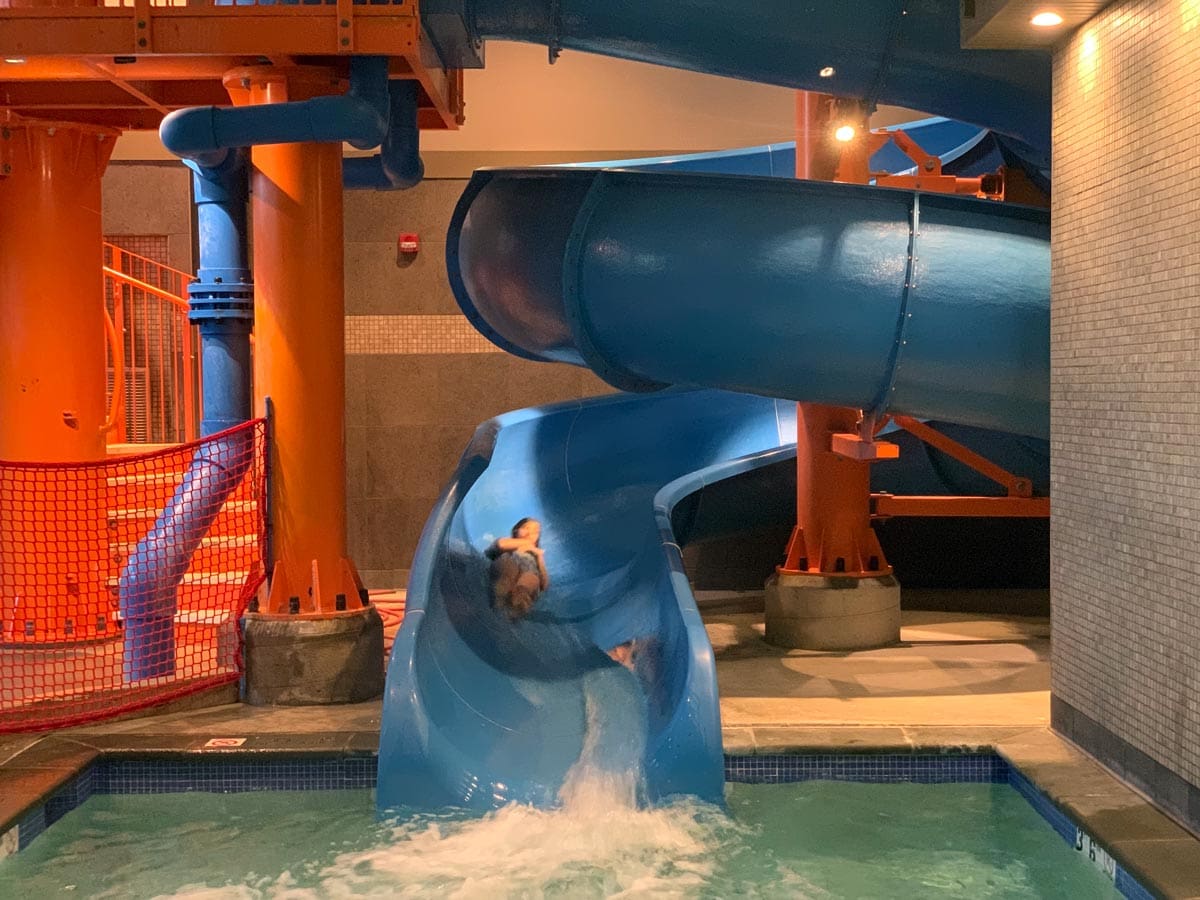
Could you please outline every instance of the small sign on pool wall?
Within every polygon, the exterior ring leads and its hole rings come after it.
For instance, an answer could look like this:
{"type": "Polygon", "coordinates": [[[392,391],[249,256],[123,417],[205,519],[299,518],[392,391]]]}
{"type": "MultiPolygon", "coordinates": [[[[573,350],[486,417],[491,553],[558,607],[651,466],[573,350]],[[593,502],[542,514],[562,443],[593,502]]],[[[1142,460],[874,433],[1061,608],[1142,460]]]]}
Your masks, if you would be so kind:
{"type": "Polygon", "coordinates": [[[243,737],[224,737],[220,738],[214,738],[207,741],[204,746],[206,748],[234,748],[242,746],[246,742],[247,738],[243,737]]]}
{"type": "Polygon", "coordinates": [[[0,834],[0,860],[19,851],[19,826],[15,826],[0,834]]]}
{"type": "Polygon", "coordinates": [[[1086,856],[1094,867],[1100,870],[1111,880],[1115,882],[1116,876],[1116,862],[1099,843],[1081,829],[1076,828],[1075,850],[1086,856]]]}

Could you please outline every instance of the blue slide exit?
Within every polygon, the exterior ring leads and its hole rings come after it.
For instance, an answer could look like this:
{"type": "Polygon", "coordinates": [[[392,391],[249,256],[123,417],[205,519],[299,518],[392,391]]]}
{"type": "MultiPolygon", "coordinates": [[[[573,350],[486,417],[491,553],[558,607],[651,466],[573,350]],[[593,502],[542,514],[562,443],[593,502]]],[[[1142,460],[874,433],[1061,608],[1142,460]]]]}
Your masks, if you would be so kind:
{"type": "MultiPolygon", "coordinates": [[[[782,498],[751,477],[792,453],[795,399],[898,412],[1011,435],[1003,454],[1044,466],[1048,419],[1048,216],[1043,212],[951,197],[740,175],[695,174],[695,170],[748,172],[765,161],[727,158],[636,161],[631,169],[591,167],[477,172],[461,200],[448,236],[446,261],[463,312],[499,347],[525,358],[587,366],[629,393],[508,414],[481,425],[427,524],[412,567],[406,616],[389,665],[380,748],[378,806],[491,808],[512,801],[552,804],[581,753],[604,769],[643,762],[647,800],[685,792],[718,802],[722,793],[721,741],[713,659],[679,555],[691,521],[734,530],[777,519],[782,498]],[[540,518],[551,584],[531,616],[515,624],[490,609],[486,547],[525,515],[540,518]],[[640,648],[632,674],[611,661],[605,651],[632,638],[640,648]]],[[[688,47],[677,46],[681,8],[702,5],[562,0],[559,44],[761,79],[762,61],[719,64],[720,51],[740,52],[728,29],[762,24],[758,6],[688,47]]],[[[1045,108],[1029,84],[996,85],[1004,67],[956,56],[939,37],[926,47],[930,69],[959,88],[926,78],[931,111],[948,112],[967,95],[978,100],[976,121],[989,121],[989,97],[970,84],[990,84],[995,120],[1037,144],[1045,108]]],[[[538,19],[545,3],[466,0],[481,35],[546,40],[538,19]]],[[[877,488],[925,492],[948,481],[928,457],[907,453],[908,464],[879,470],[877,488]]],[[[910,51],[930,25],[929,10],[958,4],[921,4],[917,27],[881,40],[888,85],[901,65],[919,75],[920,61],[910,51]]],[[[967,158],[984,146],[970,136],[932,152],[967,158]]],[[[830,4],[847,21],[876,6],[830,4]]],[[[764,149],[767,165],[787,173],[779,145],[764,149]]],[[[762,3],[784,19],[800,4],[762,3]]],[[[879,99],[923,105],[899,89],[879,99]]],[[[809,57],[822,47],[819,32],[808,31],[809,57]]],[[[854,29],[838,25],[837,53],[854,29]]],[[[780,52],[778,72],[796,59],[780,52]]]]}

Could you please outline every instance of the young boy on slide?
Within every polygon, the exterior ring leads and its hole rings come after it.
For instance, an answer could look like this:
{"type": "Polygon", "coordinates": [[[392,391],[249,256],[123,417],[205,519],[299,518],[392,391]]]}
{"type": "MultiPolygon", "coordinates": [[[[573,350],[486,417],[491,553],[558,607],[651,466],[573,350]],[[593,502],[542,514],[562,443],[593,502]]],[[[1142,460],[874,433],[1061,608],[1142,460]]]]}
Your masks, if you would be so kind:
{"type": "Polygon", "coordinates": [[[490,571],[492,582],[493,607],[504,611],[510,621],[517,621],[529,613],[540,595],[549,586],[549,579],[545,565],[544,552],[539,546],[541,527],[537,519],[523,518],[514,525],[510,537],[498,538],[485,553],[491,561],[490,571]]]}

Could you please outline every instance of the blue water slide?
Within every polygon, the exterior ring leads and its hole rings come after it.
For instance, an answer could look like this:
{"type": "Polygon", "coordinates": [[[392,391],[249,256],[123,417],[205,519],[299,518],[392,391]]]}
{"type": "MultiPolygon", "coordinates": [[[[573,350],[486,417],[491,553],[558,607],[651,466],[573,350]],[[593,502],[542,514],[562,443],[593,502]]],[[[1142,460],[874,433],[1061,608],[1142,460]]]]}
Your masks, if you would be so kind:
{"type": "Polygon", "coordinates": [[[452,220],[447,252],[451,282],[464,311],[480,331],[505,350],[526,358],[586,365],[619,389],[648,392],[669,385],[699,386],[940,419],[1016,434],[1048,437],[1048,374],[1049,225],[1047,212],[956,197],[783,179],[576,169],[527,169],[476,172],[452,220]]]}
{"type": "MultiPolygon", "coordinates": [[[[588,697],[598,674],[613,682],[606,695],[614,707],[646,704],[645,773],[648,799],[686,792],[719,801],[722,789],[721,748],[713,658],[668,524],[672,499],[656,514],[655,495],[677,479],[733,459],[773,451],[795,440],[793,403],[715,391],[667,391],[648,398],[618,395],[508,414],[481,425],[425,528],[410,575],[407,616],[392,652],[381,738],[379,806],[493,806],[512,801],[551,804],[585,743],[588,697]],[[489,607],[488,564],[481,551],[524,515],[540,518],[551,584],[530,616],[515,624],[489,607]],[[631,639],[639,641],[636,677],[610,661],[605,651],[631,639]]],[[[641,725],[609,738],[616,743],[635,737],[641,725]]],[[[608,756],[622,759],[619,745],[608,756]]]]}
{"type": "Polygon", "coordinates": [[[447,65],[479,65],[479,43],[488,39],[513,40],[548,45],[552,59],[561,49],[576,50],[907,107],[988,127],[1018,138],[1044,151],[1050,148],[1050,54],[1027,51],[961,49],[959,0],[874,0],[870,2],[766,0],[724,6],[705,0],[427,0],[421,4],[424,24],[447,65]]]}
{"type": "MultiPolygon", "coordinates": [[[[585,745],[589,689],[597,671],[616,683],[624,673],[603,652],[630,639],[638,642],[636,685],[617,698],[647,698],[644,766],[649,799],[682,792],[720,798],[719,718],[711,656],[679,556],[679,545],[693,534],[697,496],[724,497],[705,530],[753,527],[746,510],[768,511],[767,502],[731,503],[754,479],[723,495],[716,485],[776,461],[794,438],[794,407],[780,397],[907,413],[1011,434],[1013,458],[1044,462],[1048,398],[1048,224],[1044,212],[957,198],[783,179],[575,168],[477,172],[455,212],[447,249],[451,282],[466,315],[499,346],[522,357],[589,366],[631,394],[506,415],[482,427],[422,535],[409,586],[408,613],[390,665],[380,752],[379,805],[494,805],[512,800],[550,804],[585,745]],[[552,585],[531,618],[513,625],[490,609],[485,548],[519,517],[541,518],[552,585]]],[[[929,455],[908,452],[875,486],[896,492],[963,490],[929,455]]]]}
{"type": "MultiPolygon", "coordinates": [[[[446,243],[449,279],[465,315],[497,346],[522,358],[587,366],[629,393],[509,414],[481,426],[425,527],[410,577],[407,613],[389,665],[380,748],[379,807],[452,805],[491,808],[513,800],[552,805],[579,759],[614,769],[640,758],[649,801],[684,792],[719,801],[722,787],[719,715],[712,655],[682,564],[680,544],[776,521],[785,511],[776,473],[794,451],[794,399],[942,420],[992,450],[989,433],[1012,436],[1000,460],[1036,468],[1043,489],[1048,427],[1048,217],[1044,212],[965,199],[756,176],[790,174],[795,149],[776,144],[758,151],[594,167],[477,172],[459,204],[446,243]],[[551,585],[529,618],[513,623],[491,609],[485,549],[524,515],[541,519],[551,585]],[[632,639],[638,649],[629,673],[605,651],[632,639]]],[[[931,151],[968,169],[1000,157],[1041,171],[1048,142],[1048,60],[1037,54],[960,51],[957,3],[803,4],[774,0],[722,10],[696,0],[428,0],[422,11],[444,56],[456,40],[474,53],[481,38],[519,39],[646,61],[911,106],[996,128],[1011,138],[976,132],[931,151]],[[836,82],[818,81],[824,66],[836,68],[836,82]]],[[[875,487],[896,492],[981,490],[977,479],[932,453],[907,452],[899,465],[878,466],[875,487]]]]}

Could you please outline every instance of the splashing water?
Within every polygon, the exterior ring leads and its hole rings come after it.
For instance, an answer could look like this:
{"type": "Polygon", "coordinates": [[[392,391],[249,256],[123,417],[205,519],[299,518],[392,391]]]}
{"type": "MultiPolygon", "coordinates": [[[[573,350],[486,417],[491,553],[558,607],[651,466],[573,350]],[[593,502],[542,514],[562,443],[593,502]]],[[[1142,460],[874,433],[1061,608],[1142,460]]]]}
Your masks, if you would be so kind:
{"type": "Polygon", "coordinates": [[[622,667],[599,668],[583,677],[586,728],[582,751],[559,792],[560,808],[548,811],[512,804],[474,821],[420,816],[393,827],[390,845],[341,856],[321,874],[329,896],[372,894],[373,889],[395,896],[417,896],[435,890],[440,896],[460,898],[527,897],[628,897],[650,894],[661,897],[692,895],[713,876],[712,850],[732,823],[719,809],[694,801],[679,801],[657,809],[639,808],[645,740],[645,704],[636,677],[622,667]]]}

